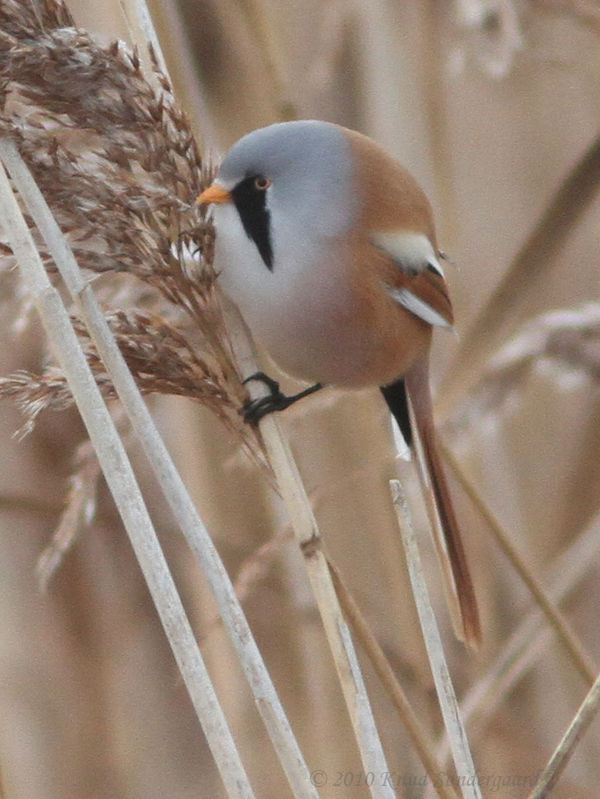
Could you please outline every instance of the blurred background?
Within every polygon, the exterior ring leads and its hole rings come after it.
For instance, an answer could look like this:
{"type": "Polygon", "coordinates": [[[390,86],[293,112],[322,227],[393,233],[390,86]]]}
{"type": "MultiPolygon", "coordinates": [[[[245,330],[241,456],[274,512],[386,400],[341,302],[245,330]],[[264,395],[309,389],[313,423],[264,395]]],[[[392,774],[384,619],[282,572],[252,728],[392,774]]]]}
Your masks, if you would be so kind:
{"type": "MultiPolygon", "coordinates": [[[[426,190],[434,207],[455,309],[457,336],[437,332],[432,360],[440,433],[533,572],[557,600],[592,664],[600,662],[600,505],[600,314],[596,305],[599,285],[600,155],[592,149],[600,130],[600,6],[591,0],[361,0],[156,0],[150,3],[178,98],[189,114],[205,152],[215,158],[247,131],[290,116],[331,120],[370,135],[408,166],[426,190]]],[[[0,477],[0,764],[6,796],[28,799],[221,798],[222,786],[111,499],[103,487],[94,520],[66,556],[45,593],[37,588],[36,563],[57,525],[84,432],[76,412],[46,413],[24,441],[12,438],[23,418],[6,400],[0,407],[2,454],[0,477]]],[[[470,713],[467,725],[478,773],[505,780],[492,796],[525,798],[528,780],[544,766],[590,685],[542,621],[535,622],[511,661],[513,637],[534,608],[533,600],[457,481],[452,483],[483,615],[485,645],[475,655],[453,640],[416,485],[409,468],[394,460],[386,412],[378,392],[320,394],[287,411],[283,420],[329,549],[425,724],[435,738],[443,730],[409,588],[386,481],[400,468],[410,494],[456,686],[470,713]]],[[[323,798],[368,796],[321,626],[283,509],[264,479],[212,413],[182,399],[166,398],[153,404],[162,430],[232,577],[310,768],[327,773],[323,798]],[[341,788],[338,775],[355,775],[341,788]]],[[[288,796],[287,789],[205,584],[140,457],[139,466],[159,531],[256,791],[262,799],[288,796]]],[[[391,770],[402,777],[398,796],[424,797],[423,771],[389,701],[366,659],[364,671],[391,770]]],[[[600,779],[600,722],[593,722],[552,796],[558,799],[593,799],[600,779]]],[[[37,320],[17,332],[7,311],[3,324],[0,375],[39,365],[44,338],[37,320]]],[[[127,36],[118,1],[70,0],[77,23],[107,42],[127,36]]]]}

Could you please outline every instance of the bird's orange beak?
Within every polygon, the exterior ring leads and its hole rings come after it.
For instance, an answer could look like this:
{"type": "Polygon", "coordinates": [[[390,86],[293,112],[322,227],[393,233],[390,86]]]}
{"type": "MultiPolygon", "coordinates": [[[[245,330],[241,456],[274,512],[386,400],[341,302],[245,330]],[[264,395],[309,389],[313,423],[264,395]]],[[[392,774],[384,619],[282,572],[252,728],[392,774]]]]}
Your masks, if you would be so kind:
{"type": "Polygon", "coordinates": [[[217,183],[214,183],[203,191],[196,199],[196,204],[201,204],[206,205],[215,203],[216,204],[231,202],[232,198],[231,193],[217,183]]]}

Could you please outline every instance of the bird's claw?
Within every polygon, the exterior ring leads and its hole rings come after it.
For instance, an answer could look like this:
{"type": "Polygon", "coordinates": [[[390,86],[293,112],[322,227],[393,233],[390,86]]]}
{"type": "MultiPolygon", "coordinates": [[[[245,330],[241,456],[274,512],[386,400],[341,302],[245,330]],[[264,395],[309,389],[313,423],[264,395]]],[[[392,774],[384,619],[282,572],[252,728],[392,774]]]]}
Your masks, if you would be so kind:
{"type": "Polygon", "coordinates": [[[322,388],[322,384],[318,383],[294,395],[288,396],[281,392],[278,382],[263,372],[256,372],[244,380],[244,384],[254,380],[262,382],[268,389],[270,394],[253,400],[248,400],[242,407],[240,412],[246,422],[256,426],[262,418],[272,412],[284,410],[298,400],[322,388]]]}

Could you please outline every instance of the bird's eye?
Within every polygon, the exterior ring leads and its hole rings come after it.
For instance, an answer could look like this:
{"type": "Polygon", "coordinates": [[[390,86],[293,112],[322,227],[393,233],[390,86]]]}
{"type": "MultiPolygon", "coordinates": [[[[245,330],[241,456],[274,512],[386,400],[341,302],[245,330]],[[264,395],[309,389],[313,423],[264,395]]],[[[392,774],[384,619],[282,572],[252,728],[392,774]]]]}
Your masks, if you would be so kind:
{"type": "Polygon", "coordinates": [[[257,190],[264,191],[270,187],[272,181],[264,176],[260,175],[254,178],[254,186],[257,190]]]}

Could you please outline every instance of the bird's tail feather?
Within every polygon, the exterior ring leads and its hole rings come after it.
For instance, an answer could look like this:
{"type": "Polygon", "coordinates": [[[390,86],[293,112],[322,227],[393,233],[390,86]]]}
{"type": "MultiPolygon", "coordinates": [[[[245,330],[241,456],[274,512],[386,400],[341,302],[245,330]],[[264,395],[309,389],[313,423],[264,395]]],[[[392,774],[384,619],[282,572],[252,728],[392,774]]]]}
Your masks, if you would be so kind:
{"type": "MultiPolygon", "coordinates": [[[[459,527],[455,515],[446,478],[437,446],[429,384],[428,361],[427,356],[414,365],[404,378],[403,385],[398,387],[408,395],[413,439],[413,450],[416,454],[417,469],[424,494],[444,579],[449,608],[457,636],[473,648],[477,648],[481,641],[481,627],[475,593],[466,558],[459,527]]],[[[401,410],[402,404],[396,395],[396,404],[401,410]]],[[[390,408],[394,414],[394,408],[388,400],[390,408]]],[[[392,390],[387,386],[388,396],[392,390]]]]}

